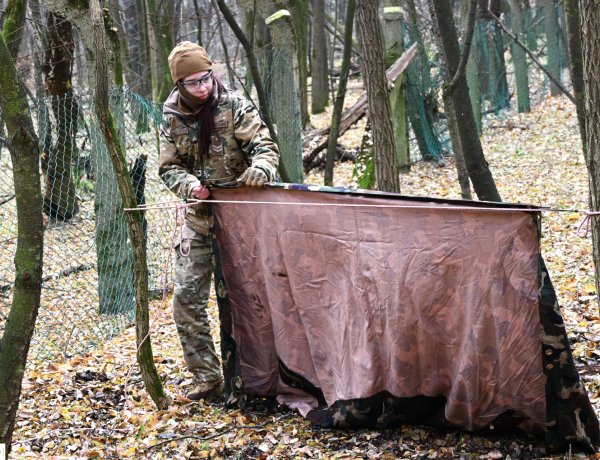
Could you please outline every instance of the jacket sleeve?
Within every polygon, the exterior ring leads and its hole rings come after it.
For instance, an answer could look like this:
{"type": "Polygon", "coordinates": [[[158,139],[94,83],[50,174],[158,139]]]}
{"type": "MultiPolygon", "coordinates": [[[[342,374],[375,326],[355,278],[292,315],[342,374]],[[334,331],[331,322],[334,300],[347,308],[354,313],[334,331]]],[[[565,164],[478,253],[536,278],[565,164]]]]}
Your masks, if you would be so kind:
{"type": "MultiPolygon", "coordinates": [[[[173,125],[174,121],[172,117],[164,118],[161,140],[161,145],[159,159],[159,175],[167,187],[179,197],[183,199],[190,198],[192,189],[201,184],[197,177],[190,173],[186,167],[187,156],[190,152],[186,151],[184,152],[179,149],[176,144],[180,144],[185,149],[186,142],[177,142],[179,136],[173,136],[173,125]]],[[[189,144],[189,138],[186,132],[180,136],[187,136],[187,144],[189,144]]]]}
{"type": "Polygon", "coordinates": [[[241,97],[234,99],[234,128],[235,136],[241,149],[243,150],[253,167],[258,167],[266,173],[269,181],[274,181],[277,176],[277,170],[280,155],[278,146],[271,138],[268,128],[251,102],[244,98],[241,97]]]}

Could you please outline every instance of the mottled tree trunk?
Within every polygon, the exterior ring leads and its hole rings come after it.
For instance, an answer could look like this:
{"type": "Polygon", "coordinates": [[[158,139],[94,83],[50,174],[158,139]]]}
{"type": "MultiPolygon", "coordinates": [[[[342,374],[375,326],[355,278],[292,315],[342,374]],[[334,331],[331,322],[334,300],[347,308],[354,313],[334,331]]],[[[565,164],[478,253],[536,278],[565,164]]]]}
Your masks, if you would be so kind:
{"type": "MultiPolygon", "coordinates": [[[[131,242],[134,249],[136,314],[136,341],[138,351],[137,355],[141,373],[146,389],[159,410],[166,410],[170,402],[168,397],[165,393],[154,364],[149,331],[148,292],[148,275],[142,213],[140,210],[126,213],[131,242]]],[[[109,109],[109,98],[107,57],[108,51],[105,36],[104,25],[99,0],[90,0],[90,11],[93,23],[96,86],[95,99],[97,115],[101,129],[115,172],[122,201],[126,207],[134,208],[137,204],[134,188],[127,167],[125,153],[121,144],[116,124],[109,109]]]]}
{"type": "Polygon", "coordinates": [[[363,50],[369,52],[363,52],[363,78],[365,83],[369,108],[369,116],[373,132],[373,140],[375,155],[375,172],[376,182],[378,190],[400,193],[399,173],[388,93],[388,85],[385,70],[383,37],[378,15],[378,0],[371,1],[358,1],[356,10],[357,24],[363,50]]]}
{"type": "Polygon", "coordinates": [[[16,61],[23,35],[21,28],[25,26],[25,19],[27,4],[26,0],[9,0],[7,4],[4,12],[2,28],[2,34],[5,38],[8,49],[11,57],[16,61]]]}
{"type": "MultiPolygon", "coordinates": [[[[405,75],[401,75],[395,80],[393,88],[389,91],[390,106],[396,151],[399,171],[406,171],[410,170],[410,163],[407,120],[405,89],[405,75]]],[[[383,28],[386,52],[385,55],[385,65],[387,69],[401,56],[404,50],[403,45],[403,34],[402,15],[398,0],[386,0],[383,17],[384,19],[383,28]]]]}
{"type": "MultiPolygon", "coordinates": [[[[581,39],[582,47],[585,100],[586,162],[589,178],[591,212],[600,212],[600,81],[597,77],[600,73],[600,27],[600,4],[595,0],[580,0],[580,18],[582,35],[581,39]]],[[[600,303],[600,215],[591,215],[593,251],[595,268],[596,293],[600,303]]]]}
{"type": "Polygon", "coordinates": [[[7,147],[11,154],[17,211],[17,247],[15,257],[15,282],[12,304],[0,343],[0,440],[9,451],[21,392],[21,387],[29,349],[40,304],[43,248],[42,203],[39,164],[38,142],[30,115],[24,88],[16,72],[15,62],[11,56],[3,34],[0,35],[0,110],[4,116],[7,133],[7,147]]]}
{"type": "Polygon", "coordinates": [[[298,77],[297,54],[295,48],[295,41],[290,39],[294,34],[290,13],[286,10],[281,10],[266,19],[266,23],[270,30],[271,34],[274,58],[271,70],[272,75],[270,83],[270,99],[272,103],[273,117],[278,129],[278,143],[281,154],[280,167],[291,182],[302,183],[303,179],[302,158],[302,131],[300,113],[300,100],[298,84],[298,77]]]}

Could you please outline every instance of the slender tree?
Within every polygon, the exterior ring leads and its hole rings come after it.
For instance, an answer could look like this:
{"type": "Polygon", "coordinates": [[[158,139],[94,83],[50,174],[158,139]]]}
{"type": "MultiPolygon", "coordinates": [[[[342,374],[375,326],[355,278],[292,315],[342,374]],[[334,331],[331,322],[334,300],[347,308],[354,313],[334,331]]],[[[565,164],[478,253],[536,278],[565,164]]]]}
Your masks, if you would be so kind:
{"type": "Polygon", "coordinates": [[[312,32],[312,51],[313,49],[311,64],[311,88],[312,92],[311,107],[312,114],[322,113],[325,109],[329,102],[329,95],[328,88],[329,84],[328,73],[327,44],[325,26],[325,0],[312,0],[313,11],[312,32]]]}
{"type": "MultiPolygon", "coordinates": [[[[434,23],[434,27],[439,45],[444,57],[444,62],[446,81],[443,88],[448,97],[452,98],[453,108],[456,116],[461,145],[469,148],[462,148],[467,170],[475,191],[480,200],[491,201],[502,201],[484,156],[475,121],[469,96],[465,73],[466,61],[470,47],[470,38],[467,33],[462,55],[460,49],[450,0],[428,0],[429,7],[434,23]]],[[[471,0],[475,6],[477,0],[471,0]]]]}
{"type": "Polygon", "coordinates": [[[46,94],[49,98],[56,125],[56,138],[54,144],[46,146],[47,150],[43,152],[43,163],[46,174],[46,181],[44,201],[44,211],[47,215],[63,220],[69,220],[76,215],[79,209],[77,199],[72,165],[78,154],[76,139],[78,130],[79,104],[74,94],[72,78],[75,48],[71,21],[62,15],[51,11],[47,15],[47,31],[48,45],[46,49],[43,70],[45,81],[46,94]]]}
{"type": "Polygon", "coordinates": [[[298,69],[298,77],[300,97],[301,122],[303,128],[307,127],[310,122],[310,115],[308,109],[308,45],[307,47],[308,37],[309,7],[309,0],[288,0],[288,7],[292,15],[292,21],[294,25],[296,42],[298,69]]]}
{"type": "Polygon", "coordinates": [[[329,133],[326,157],[324,180],[325,185],[333,185],[333,170],[340,124],[343,108],[350,65],[351,60],[353,27],[356,3],[355,0],[348,0],[346,15],[346,21],[344,37],[343,54],[340,77],[331,120],[331,128],[329,133]]]}
{"type": "MultiPolygon", "coordinates": [[[[531,107],[529,92],[529,84],[528,67],[525,50],[515,42],[511,41],[511,52],[514,64],[516,85],[518,110],[520,113],[525,112],[529,112],[531,107]]],[[[511,15],[512,19],[511,24],[515,35],[523,43],[526,38],[524,28],[522,9],[521,1],[516,0],[509,0],[511,15]]]]}
{"type": "MultiPolygon", "coordinates": [[[[544,28],[546,39],[546,44],[547,66],[549,71],[555,79],[561,82],[560,69],[560,58],[561,56],[559,44],[559,32],[558,16],[557,12],[558,4],[557,0],[542,0],[543,10],[544,28]]],[[[552,97],[561,93],[559,88],[552,80],[550,88],[552,97]]]]}
{"type": "MultiPolygon", "coordinates": [[[[3,33],[0,38],[0,110],[4,115],[7,133],[7,146],[11,156],[17,209],[17,247],[15,257],[15,282],[12,303],[0,342],[0,443],[5,444],[9,452],[21,391],[21,387],[28,353],[40,304],[43,248],[42,207],[41,185],[40,181],[38,141],[31,118],[24,88],[18,74],[3,33]]],[[[7,19],[14,20],[10,15],[7,19]]],[[[22,24],[16,28],[21,29],[22,24]]]]}
{"type": "MultiPolygon", "coordinates": [[[[116,174],[119,191],[123,204],[129,208],[135,208],[137,204],[134,188],[127,167],[126,159],[116,124],[109,107],[109,94],[107,60],[108,50],[105,28],[99,0],[90,0],[90,11],[92,20],[95,61],[95,104],[101,130],[116,174]]],[[[164,391],[154,364],[149,334],[148,291],[148,275],[142,213],[141,211],[126,212],[130,237],[134,250],[136,313],[136,340],[138,352],[137,357],[145,387],[159,410],[163,410],[167,408],[170,402],[164,391]]]]}
{"type": "Polygon", "coordinates": [[[379,190],[400,193],[400,185],[398,163],[391,119],[391,112],[388,94],[388,85],[385,70],[383,37],[378,15],[378,0],[372,1],[359,1],[356,8],[357,24],[363,51],[363,78],[365,83],[369,108],[369,116],[373,132],[373,139],[375,154],[375,173],[376,183],[379,190]]]}

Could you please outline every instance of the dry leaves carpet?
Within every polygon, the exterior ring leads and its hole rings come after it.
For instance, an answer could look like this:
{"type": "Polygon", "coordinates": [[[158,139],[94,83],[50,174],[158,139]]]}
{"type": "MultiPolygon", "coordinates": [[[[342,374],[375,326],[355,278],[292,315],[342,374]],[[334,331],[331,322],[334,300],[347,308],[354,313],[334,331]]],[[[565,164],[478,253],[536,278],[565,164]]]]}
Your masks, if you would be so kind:
{"type": "MultiPolygon", "coordinates": [[[[11,458],[187,459],[206,458],[248,459],[352,459],[439,458],[486,459],[545,458],[541,441],[533,438],[502,435],[494,432],[471,434],[458,431],[442,431],[422,426],[407,426],[386,430],[325,430],[316,428],[296,414],[284,411],[264,401],[253,401],[248,411],[227,410],[217,403],[191,402],[183,397],[190,382],[185,370],[170,310],[170,299],[153,302],[151,307],[152,339],[157,367],[173,403],[169,410],[157,411],[144,390],[135,361],[135,336],[132,328],[94,352],[63,363],[32,366],[26,372],[11,458]]],[[[504,202],[525,202],[563,209],[587,210],[587,173],[581,152],[574,107],[565,98],[552,98],[535,107],[529,115],[505,114],[487,119],[483,138],[484,150],[504,202]]],[[[595,295],[590,238],[577,236],[577,228],[583,217],[580,212],[544,212],[543,227],[543,253],[561,302],[575,357],[596,411],[600,416],[600,346],[600,323],[595,295]]],[[[402,192],[406,194],[457,198],[461,195],[451,158],[443,166],[427,163],[414,164],[409,174],[402,175],[402,192]]],[[[352,165],[345,163],[336,168],[336,184],[352,186],[352,165]]],[[[340,140],[346,148],[357,147],[363,128],[360,123],[340,140]]],[[[322,183],[320,173],[314,172],[306,182],[322,183]]]]}

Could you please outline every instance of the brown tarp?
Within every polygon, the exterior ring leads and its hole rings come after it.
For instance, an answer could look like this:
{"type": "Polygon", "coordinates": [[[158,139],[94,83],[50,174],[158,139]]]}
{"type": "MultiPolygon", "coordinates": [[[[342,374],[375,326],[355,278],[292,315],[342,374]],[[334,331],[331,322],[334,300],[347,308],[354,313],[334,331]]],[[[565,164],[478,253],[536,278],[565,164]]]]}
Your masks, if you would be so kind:
{"type": "Polygon", "coordinates": [[[243,400],[247,395],[274,396],[315,422],[331,426],[372,426],[395,420],[437,421],[469,430],[481,429],[507,416],[527,432],[543,433],[548,418],[540,317],[539,210],[524,207],[437,200],[427,201],[405,197],[268,188],[262,190],[240,189],[214,191],[214,212],[218,259],[217,292],[220,304],[227,392],[243,400]],[[433,401],[433,410],[424,410],[433,401]]]}

